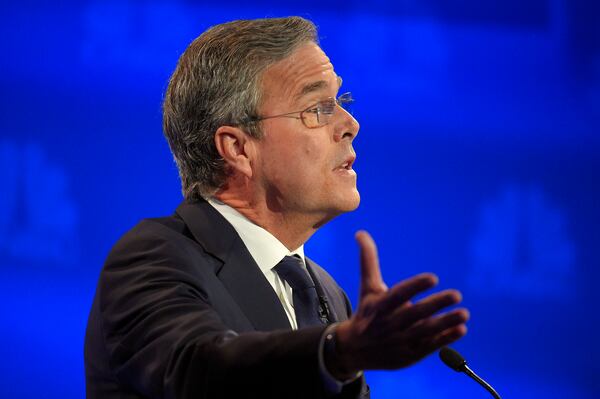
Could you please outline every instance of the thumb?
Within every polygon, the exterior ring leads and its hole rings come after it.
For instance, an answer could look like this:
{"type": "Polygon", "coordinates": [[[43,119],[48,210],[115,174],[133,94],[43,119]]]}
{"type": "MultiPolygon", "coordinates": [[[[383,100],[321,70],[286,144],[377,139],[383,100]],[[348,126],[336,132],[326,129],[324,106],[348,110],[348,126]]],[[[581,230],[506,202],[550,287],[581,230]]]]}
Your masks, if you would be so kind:
{"type": "Polygon", "coordinates": [[[360,294],[361,298],[370,293],[379,293],[387,291],[387,287],[382,278],[379,265],[379,261],[376,244],[371,236],[368,232],[362,230],[355,233],[355,237],[360,249],[361,281],[360,294]]]}

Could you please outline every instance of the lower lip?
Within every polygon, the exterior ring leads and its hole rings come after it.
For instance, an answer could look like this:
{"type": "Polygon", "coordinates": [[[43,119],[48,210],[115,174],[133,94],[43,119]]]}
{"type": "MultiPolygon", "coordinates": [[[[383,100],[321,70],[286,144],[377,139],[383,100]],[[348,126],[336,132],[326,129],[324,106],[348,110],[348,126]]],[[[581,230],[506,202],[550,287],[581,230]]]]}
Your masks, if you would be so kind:
{"type": "Polygon", "coordinates": [[[338,174],[345,176],[355,177],[356,176],[356,172],[352,169],[340,168],[338,168],[334,171],[338,174]]]}

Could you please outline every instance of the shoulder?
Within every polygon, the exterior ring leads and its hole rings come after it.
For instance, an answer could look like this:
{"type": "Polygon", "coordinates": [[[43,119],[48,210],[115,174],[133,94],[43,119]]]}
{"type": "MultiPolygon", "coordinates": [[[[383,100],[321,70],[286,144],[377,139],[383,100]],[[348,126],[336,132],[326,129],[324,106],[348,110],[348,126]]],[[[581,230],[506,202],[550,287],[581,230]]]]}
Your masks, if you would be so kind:
{"type": "Polygon", "coordinates": [[[151,218],[143,219],[136,225],[124,234],[116,243],[110,252],[109,257],[114,254],[126,250],[141,250],[157,244],[160,242],[184,242],[192,238],[183,220],[175,214],[171,216],[156,218],[151,218]]]}
{"type": "Polygon", "coordinates": [[[167,217],[146,219],[142,220],[118,240],[107,257],[100,275],[98,288],[103,305],[124,294],[150,292],[154,288],[177,285],[184,287],[195,296],[200,298],[205,297],[203,287],[215,279],[215,270],[220,266],[220,262],[208,253],[194,239],[183,220],[177,214],[167,217]]]}
{"type": "Polygon", "coordinates": [[[165,217],[144,219],[128,231],[115,243],[108,256],[105,263],[105,268],[109,268],[117,264],[127,263],[131,267],[139,263],[148,263],[153,260],[155,261],[166,258],[175,259],[182,261],[198,255],[203,257],[207,254],[195,240],[184,221],[176,214],[165,217]]]}
{"type": "Polygon", "coordinates": [[[322,267],[310,258],[306,257],[307,266],[314,272],[321,283],[328,286],[334,287],[339,290],[341,289],[333,277],[322,267]]]}
{"type": "Polygon", "coordinates": [[[352,307],[349,298],[345,292],[338,284],[332,276],[322,267],[315,262],[308,258],[306,258],[307,264],[311,269],[318,279],[330,300],[332,301],[336,310],[338,310],[338,316],[342,320],[350,316],[352,312],[352,307]],[[341,315],[345,315],[345,318],[341,315]]]}

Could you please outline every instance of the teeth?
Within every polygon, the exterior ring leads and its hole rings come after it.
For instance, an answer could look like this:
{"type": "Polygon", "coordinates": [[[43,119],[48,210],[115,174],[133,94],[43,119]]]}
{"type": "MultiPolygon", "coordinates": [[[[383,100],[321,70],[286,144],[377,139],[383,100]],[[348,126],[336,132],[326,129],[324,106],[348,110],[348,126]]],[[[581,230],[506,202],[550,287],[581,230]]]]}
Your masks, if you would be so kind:
{"type": "Polygon", "coordinates": [[[339,166],[339,169],[344,169],[348,170],[352,169],[352,163],[351,161],[347,161],[339,166]]]}

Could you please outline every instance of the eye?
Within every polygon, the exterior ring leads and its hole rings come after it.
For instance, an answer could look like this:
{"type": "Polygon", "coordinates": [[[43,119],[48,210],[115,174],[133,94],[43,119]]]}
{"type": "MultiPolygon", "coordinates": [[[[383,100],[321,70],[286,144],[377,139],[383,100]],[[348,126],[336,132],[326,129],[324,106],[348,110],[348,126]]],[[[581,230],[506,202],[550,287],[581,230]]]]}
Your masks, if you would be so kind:
{"type": "Polygon", "coordinates": [[[320,102],[317,104],[318,112],[324,114],[329,115],[333,114],[336,105],[336,101],[332,99],[328,99],[320,102]]]}

